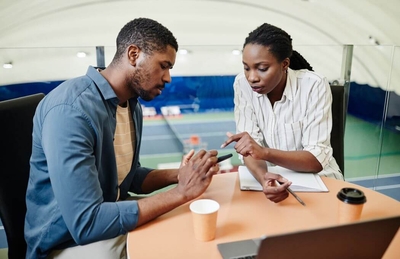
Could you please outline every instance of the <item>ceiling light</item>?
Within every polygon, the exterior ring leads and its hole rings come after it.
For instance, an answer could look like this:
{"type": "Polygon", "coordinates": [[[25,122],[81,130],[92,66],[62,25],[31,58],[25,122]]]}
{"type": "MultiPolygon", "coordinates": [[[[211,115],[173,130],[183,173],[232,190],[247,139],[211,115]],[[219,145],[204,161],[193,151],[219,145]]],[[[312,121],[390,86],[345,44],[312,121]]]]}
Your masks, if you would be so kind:
{"type": "Polygon", "coordinates": [[[235,49],[233,51],[232,49],[232,54],[235,55],[241,55],[242,51],[241,53],[241,50],[235,49]]]}
{"type": "Polygon", "coordinates": [[[86,57],[87,54],[85,52],[79,51],[81,52],[77,52],[77,56],[78,58],[82,58],[86,57]]]}
{"type": "Polygon", "coordinates": [[[372,36],[369,36],[369,40],[371,43],[372,44],[379,46],[380,44],[378,40],[372,36]]]}
{"type": "Polygon", "coordinates": [[[180,49],[178,52],[179,54],[184,55],[188,54],[190,52],[188,50],[184,49],[180,49]]]}
{"type": "Polygon", "coordinates": [[[9,63],[4,63],[3,66],[3,68],[8,69],[12,68],[13,67],[12,62],[7,62],[9,63]]]}

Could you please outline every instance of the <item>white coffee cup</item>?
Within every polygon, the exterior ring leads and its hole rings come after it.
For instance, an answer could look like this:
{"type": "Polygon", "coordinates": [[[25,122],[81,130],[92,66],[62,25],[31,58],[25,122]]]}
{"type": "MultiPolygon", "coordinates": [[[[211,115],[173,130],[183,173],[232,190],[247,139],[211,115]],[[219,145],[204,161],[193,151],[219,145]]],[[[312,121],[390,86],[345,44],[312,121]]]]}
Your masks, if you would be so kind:
{"type": "Polygon", "coordinates": [[[215,239],[217,217],[220,206],[218,202],[210,199],[200,199],[192,202],[189,207],[192,212],[195,238],[201,241],[209,241],[215,239]]]}

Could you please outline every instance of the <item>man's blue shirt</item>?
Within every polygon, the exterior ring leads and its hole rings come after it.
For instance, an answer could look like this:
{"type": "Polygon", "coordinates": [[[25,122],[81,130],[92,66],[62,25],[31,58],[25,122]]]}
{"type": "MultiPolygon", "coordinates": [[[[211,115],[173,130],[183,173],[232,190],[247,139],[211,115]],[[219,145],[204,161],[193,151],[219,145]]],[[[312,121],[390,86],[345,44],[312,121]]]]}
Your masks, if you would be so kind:
{"type": "MultiPolygon", "coordinates": [[[[78,244],[81,245],[111,238],[125,234],[136,226],[138,218],[138,207],[136,201],[116,201],[118,192],[117,170],[113,142],[116,123],[115,114],[119,101],[113,90],[105,78],[94,67],[89,67],[87,75],[66,81],[49,93],[39,104],[34,117],[33,139],[30,175],[26,196],[27,212],[25,223],[25,238],[28,245],[27,258],[45,258],[51,249],[60,249],[78,244]]],[[[136,134],[135,154],[131,171],[120,186],[122,200],[128,196],[128,190],[140,194],[142,182],[151,169],[141,167],[138,161],[142,129],[142,113],[140,104],[136,99],[130,101],[136,134]]]]}

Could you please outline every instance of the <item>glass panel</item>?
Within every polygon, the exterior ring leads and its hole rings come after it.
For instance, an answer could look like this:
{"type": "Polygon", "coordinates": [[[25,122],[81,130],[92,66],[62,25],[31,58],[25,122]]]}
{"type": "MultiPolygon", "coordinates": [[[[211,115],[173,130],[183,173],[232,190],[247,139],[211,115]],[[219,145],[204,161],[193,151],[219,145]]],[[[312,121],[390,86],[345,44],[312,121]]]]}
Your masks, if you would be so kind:
{"type": "Polygon", "coordinates": [[[393,48],[392,65],[389,71],[389,83],[388,81],[386,100],[383,119],[382,118],[381,136],[382,142],[380,158],[380,162],[378,166],[378,174],[380,179],[376,184],[375,189],[400,201],[400,174],[399,170],[400,166],[400,83],[400,47],[397,46],[393,48]],[[382,186],[384,181],[386,186],[382,186]]]}
{"type": "Polygon", "coordinates": [[[348,113],[345,132],[345,174],[347,179],[356,177],[375,176],[379,173],[377,170],[381,155],[381,126],[387,92],[386,89],[390,71],[392,47],[374,46],[354,46],[351,79],[348,108],[348,113]]]}
{"type": "MultiPolygon", "coordinates": [[[[146,117],[145,126],[168,130],[171,135],[159,136],[145,131],[142,160],[145,165],[155,167],[158,163],[179,160],[186,142],[194,133],[199,134],[201,140],[207,142],[207,148],[219,149],[219,145],[225,138],[226,131],[235,131],[233,112],[233,95],[232,84],[235,76],[242,71],[241,52],[242,46],[224,45],[214,46],[200,45],[180,46],[187,51],[186,55],[178,53],[174,69],[170,70],[173,79],[162,95],[151,102],[143,102],[146,117]],[[167,116],[162,116],[161,107],[170,106],[167,116]],[[156,143],[162,141],[167,141],[162,146],[146,145],[152,141],[156,143]],[[197,122],[186,129],[181,124],[197,122]],[[167,143],[171,138],[176,142],[171,145],[167,143]],[[214,126],[217,122],[223,126],[214,126]],[[236,51],[236,56],[231,52],[236,51]]],[[[348,179],[360,177],[373,177],[397,173],[400,161],[399,122],[400,113],[399,100],[400,54],[399,47],[385,46],[354,46],[348,112],[345,133],[345,174],[348,179]]],[[[13,69],[0,68],[0,99],[12,98],[40,91],[47,93],[64,80],[83,75],[89,65],[97,66],[96,46],[89,47],[0,49],[0,61],[4,63],[12,61],[13,69]],[[77,58],[77,52],[85,52],[87,57],[77,58]]],[[[327,77],[330,82],[341,79],[343,45],[295,45],[294,49],[301,53],[317,72],[327,77]]],[[[104,56],[106,65],[110,64],[116,49],[112,46],[105,46],[104,56]]],[[[220,150],[221,154],[234,151],[232,147],[220,150]]],[[[235,155],[231,163],[239,163],[235,155]]]]}

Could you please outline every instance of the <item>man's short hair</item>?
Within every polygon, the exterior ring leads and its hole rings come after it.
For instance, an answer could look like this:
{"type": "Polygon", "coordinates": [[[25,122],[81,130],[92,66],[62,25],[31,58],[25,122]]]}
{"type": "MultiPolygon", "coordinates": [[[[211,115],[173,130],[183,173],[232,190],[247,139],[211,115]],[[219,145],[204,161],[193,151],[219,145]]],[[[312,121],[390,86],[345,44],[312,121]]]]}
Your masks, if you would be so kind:
{"type": "Polygon", "coordinates": [[[137,46],[146,54],[150,54],[156,51],[165,51],[168,45],[172,46],[177,52],[178,48],[178,44],[176,39],[171,32],[166,27],[154,20],[146,18],[137,18],[127,23],[121,30],[118,35],[116,40],[117,50],[115,57],[117,60],[124,54],[126,49],[129,45],[133,44],[137,46]]]}

